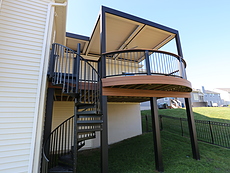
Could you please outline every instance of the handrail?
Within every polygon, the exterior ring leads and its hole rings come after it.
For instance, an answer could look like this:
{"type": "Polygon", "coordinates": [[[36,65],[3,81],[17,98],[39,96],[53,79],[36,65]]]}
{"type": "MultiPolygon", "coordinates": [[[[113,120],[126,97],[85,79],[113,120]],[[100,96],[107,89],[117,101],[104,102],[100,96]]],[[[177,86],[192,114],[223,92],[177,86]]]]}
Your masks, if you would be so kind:
{"type": "Polygon", "coordinates": [[[86,59],[81,56],[80,55],[81,60],[83,60],[90,66],[91,66],[92,69],[96,72],[99,77],[100,77],[100,75],[97,69],[94,69],[96,68],[92,66],[89,62],[94,62],[98,63],[98,61],[94,60],[90,60],[86,59]]]}
{"type": "Polygon", "coordinates": [[[136,75],[161,75],[178,77],[182,78],[186,78],[185,70],[186,66],[186,63],[184,59],[180,56],[173,53],[159,50],[149,49],[126,49],[128,50],[123,50],[107,52],[102,54],[106,59],[106,77],[117,76],[122,76],[123,74],[124,73],[136,75]]]}
{"type": "Polygon", "coordinates": [[[63,85],[63,93],[69,94],[73,93],[77,93],[81,95],[80,97],[82,102],[94,103],[95,100],[100,101],[94,97],[99,97],[100,83],[101,76],[98,72],[97,68],[98,62],[85,59],[81,56],[75,51],[67,47],[57,43],[54,43],[52,46],[50,62],[49,71],[50,77],[52,80],[53,85],[63,85]],[[86,97],[86,93],[88,93],[87,98],[86,97]],[[89,95],[91,92],[92,96],[89,95]],[[87,91],[90,89],[90,92],[87,91]]]}
{"type": "Polygon", "coordinates": [[[47,170],[48,167],[49,168],[53,167],[57,165],[57,158],[62,155],[68,153],[71,149],[71,148],[73,141],[73,137],[69,136],[74,134],[70,132],[73,130],[73,122],[74,116],[71,116],[63,122],[53,130],[45,141],[43,147],[43,169],[45,170],[47,170]],[[52,153],[49,158],[48,156],[50,152],[52,153]],[[55,142],[56,139],[57,141],[58,139],[59,143],[55,142]],[[46,169],[44,169],[45,166],[46,168],[46,169]],[[62,138],[62,140],[59,139],[62,138]],[[49,145],[49,146],[46,145],[50,144],[49,145]],[[56,148],[56,152],[55,150],[56,148]]]}

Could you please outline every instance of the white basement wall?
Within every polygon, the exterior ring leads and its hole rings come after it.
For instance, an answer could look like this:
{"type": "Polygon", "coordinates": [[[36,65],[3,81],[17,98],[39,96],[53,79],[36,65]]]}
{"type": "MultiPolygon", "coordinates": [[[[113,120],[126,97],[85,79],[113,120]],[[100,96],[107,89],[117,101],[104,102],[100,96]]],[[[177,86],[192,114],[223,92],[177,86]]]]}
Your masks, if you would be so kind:
{"type": "Polygon", "coordinates": [[[42,53],[44,34],[46,24],[48,4],[51,0],[27,0],[2,0],[2,3],[0,7],[0,173],[22,173],[31,172],[34,158],[34,152],[35,140],[38,112],[38,104],[40,101],[40,84],[39,80],[41,76],[40,70],[42,65],[42,53]]]}
{"type": "Polygon", "coordinates": [[[138,103],[108,103],[108,136],[109,144],[111,144],[128,138],[139,135],[142,133],[141,120],[140,108],[140,104],[138,103]]]}
{"type": "MultiPolygon", "coordinates": [[[[108,143],[111,144],[121,141],[125,139],[133,137],[142,134],[141,116],[140,109],[140,104],[138,103],[123,103],[117,102],[119,103],[110,102],[108,105],[108,143]]],[[[92,140],[92,145],[91,143],[92,148],[95,148],[100,146],[100,141],[99,132],[97,132],[97,138],[92,140]]]]}
{"type": "MultiPolygon", "coordinates": [[[[139,135],[142,133],[141,122],[140,107],[139,103],[108,103],[108,136],[109,144],[115,143],[128,138],[139,135]]],[[[54,104],[52,129],[56,128],[58,125],[68,118],[74,114],[74,102],[60,101],[55,101],[54,104]]],[[[83,149],[94,148],[99,147],[100,145],[100,134],[101,133],[97,132],[97,137],[96,139],[88,140],[87,139],[86,144],[83,149]]]]}

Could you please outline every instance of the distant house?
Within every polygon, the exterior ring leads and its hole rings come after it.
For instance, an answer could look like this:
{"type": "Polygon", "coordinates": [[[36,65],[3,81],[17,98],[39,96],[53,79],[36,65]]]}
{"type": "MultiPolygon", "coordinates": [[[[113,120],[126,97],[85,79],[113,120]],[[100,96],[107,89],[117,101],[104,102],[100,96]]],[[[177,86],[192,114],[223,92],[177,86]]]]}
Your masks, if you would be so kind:
{"type": "Polygon", "coordinates": [[[230,88],[217,88],[213,90],[221,94],[220,95],[220,96],[222,100],[222,104],[225,105],[230,105],[230,88]]]}
{"type": "Polygon", "coordinates": [[[199,89],[193,89],[192,93],[192,97],[191,98],[193,107],[207,107],[207,102],[204,101],[204,93],[199,89]]]}
{"type": "MultiPolygon", "coordinates": [[[[195,107],[213,107],[220,106],[225,104],[225,105],[229,104],[229,102],[224,100],[223,98],[226,100],[230,99],[228,89],[222,90],[223,96],[224,97],[222,97],[219,91],[222,91],[220,90],[216,90],[216,93],[215,91],[205,90],[203,86],[201,91],[201,89],[193,89],[192,93],[191,91],[191,96],[192,106],[195,107]]],[[[183,98],[166,98],[168,97],[164,98],[158,99],[158,104],[166,103],[167,104],[170,106],[172,101],[175,100],[181,105],[182,108],[185,103],[183,98]]],[[[145,106],[147,105],[145,102],[145,106]]]]}
{"type": "MultiPolygon", "coordinates": [[[[207,102],[204,101],[204,93],[199,89],[193,89],[191,93],[191,99],[193,108],[194,107],[206,107],[208,106],[207,102]]],[[[162,98],[157,100],[159,107],[161,106],[159,105],[166,103],[169,107],[173,106],[173,104],[177,104],[178,107],[184,107],[185,103],[184,99],[182,98],[176,98],[170,97],[172,98],[164,97],[166,98],[162,98]]]]}
{"type": "Polygon", "coordinates": [[[222,101],[220,95],[220,93],[208,90],[204,90],[204,94],[203,101],[207,103],[207,106],[211,107],[215,107],[220,106],[222,105],[222,101]]]}

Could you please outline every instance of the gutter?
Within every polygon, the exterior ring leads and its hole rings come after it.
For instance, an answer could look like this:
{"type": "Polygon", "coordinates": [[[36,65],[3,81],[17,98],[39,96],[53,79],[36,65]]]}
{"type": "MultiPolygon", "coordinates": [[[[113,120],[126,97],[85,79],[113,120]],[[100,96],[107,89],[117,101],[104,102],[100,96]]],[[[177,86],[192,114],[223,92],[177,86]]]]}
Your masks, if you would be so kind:
{"type": "Polygon", "coordinates": [[[2,0],[0,0],[0,12],[1,12],[2,0]]]}

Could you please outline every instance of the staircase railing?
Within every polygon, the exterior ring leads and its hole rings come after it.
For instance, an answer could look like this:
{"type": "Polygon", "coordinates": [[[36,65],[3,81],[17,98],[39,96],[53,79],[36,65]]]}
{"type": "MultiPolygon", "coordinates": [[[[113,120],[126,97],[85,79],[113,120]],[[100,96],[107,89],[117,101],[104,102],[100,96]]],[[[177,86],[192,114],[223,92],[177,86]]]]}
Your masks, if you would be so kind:
{"type": "Polygon", "coordinates": [[[45,173],[45,170],[47,170],[57,165],[58,165],[58,158],[61,156],[70,152],[74,143],[73,137],[74,135],[74,115],[63,122],[57,127],[52,131],[48,138],[47,140],[46,138],[43,148],[43,163],[44,173],[45,173]]]}
{"type": "Polygon", "coordinates": [[[79,102],[88,103],[93,103],[97,105],[97,109],[99,112],[100,104],[99,105],[100,97],[101,81],[98,71],[98,65],[97,61],[87,60],[80,56],[80,51],[78,53],[71,49],[65,46],[55,43],[52,46],[51,56],[50,57],[49,76],[52,80],[52,85],[58,85],[62,86],[62,92],[66,94],[78,93],[80,97],[79,102]]]}
{"type": "MultiPolygon", "coordinates": [[[[87,108],[87,106],[80,112],[89,111],[93,111],[97,113],[101,113],[100,107],[101,83],[101,79],[97,70],[97,61],[87,60],[80,56],[80,46],[78,46],[78,52],[75,51],[65,46],[55,43],[52,46],[50,57],[50,62],[48,74],[51,80],[53,85],[62,86],[62,94],[67,94],[72,96],[76,99],[77,97],[77,104],[96,105],[93,107],[87,108]]],[[[72,150],[76,153],[76,146],[81,145],[82,141],[76,143],[75,137],[82,138],[86,137],[81,135],[78,136],[74,133],[77,131],[73,129],[79,128],[76,125],[76,121],[79,119],[75,113],[75,115],[66,120],[62,123],[56,128],[52,131],[48,139],[46,139],[43,148],[42,172],[46,173],[48,169],[53,167],[58,164],[58,158],[64,154],[66,154],[72,150]]],[[[95,135],[93,132],[86,135],[95,135]]]]}

